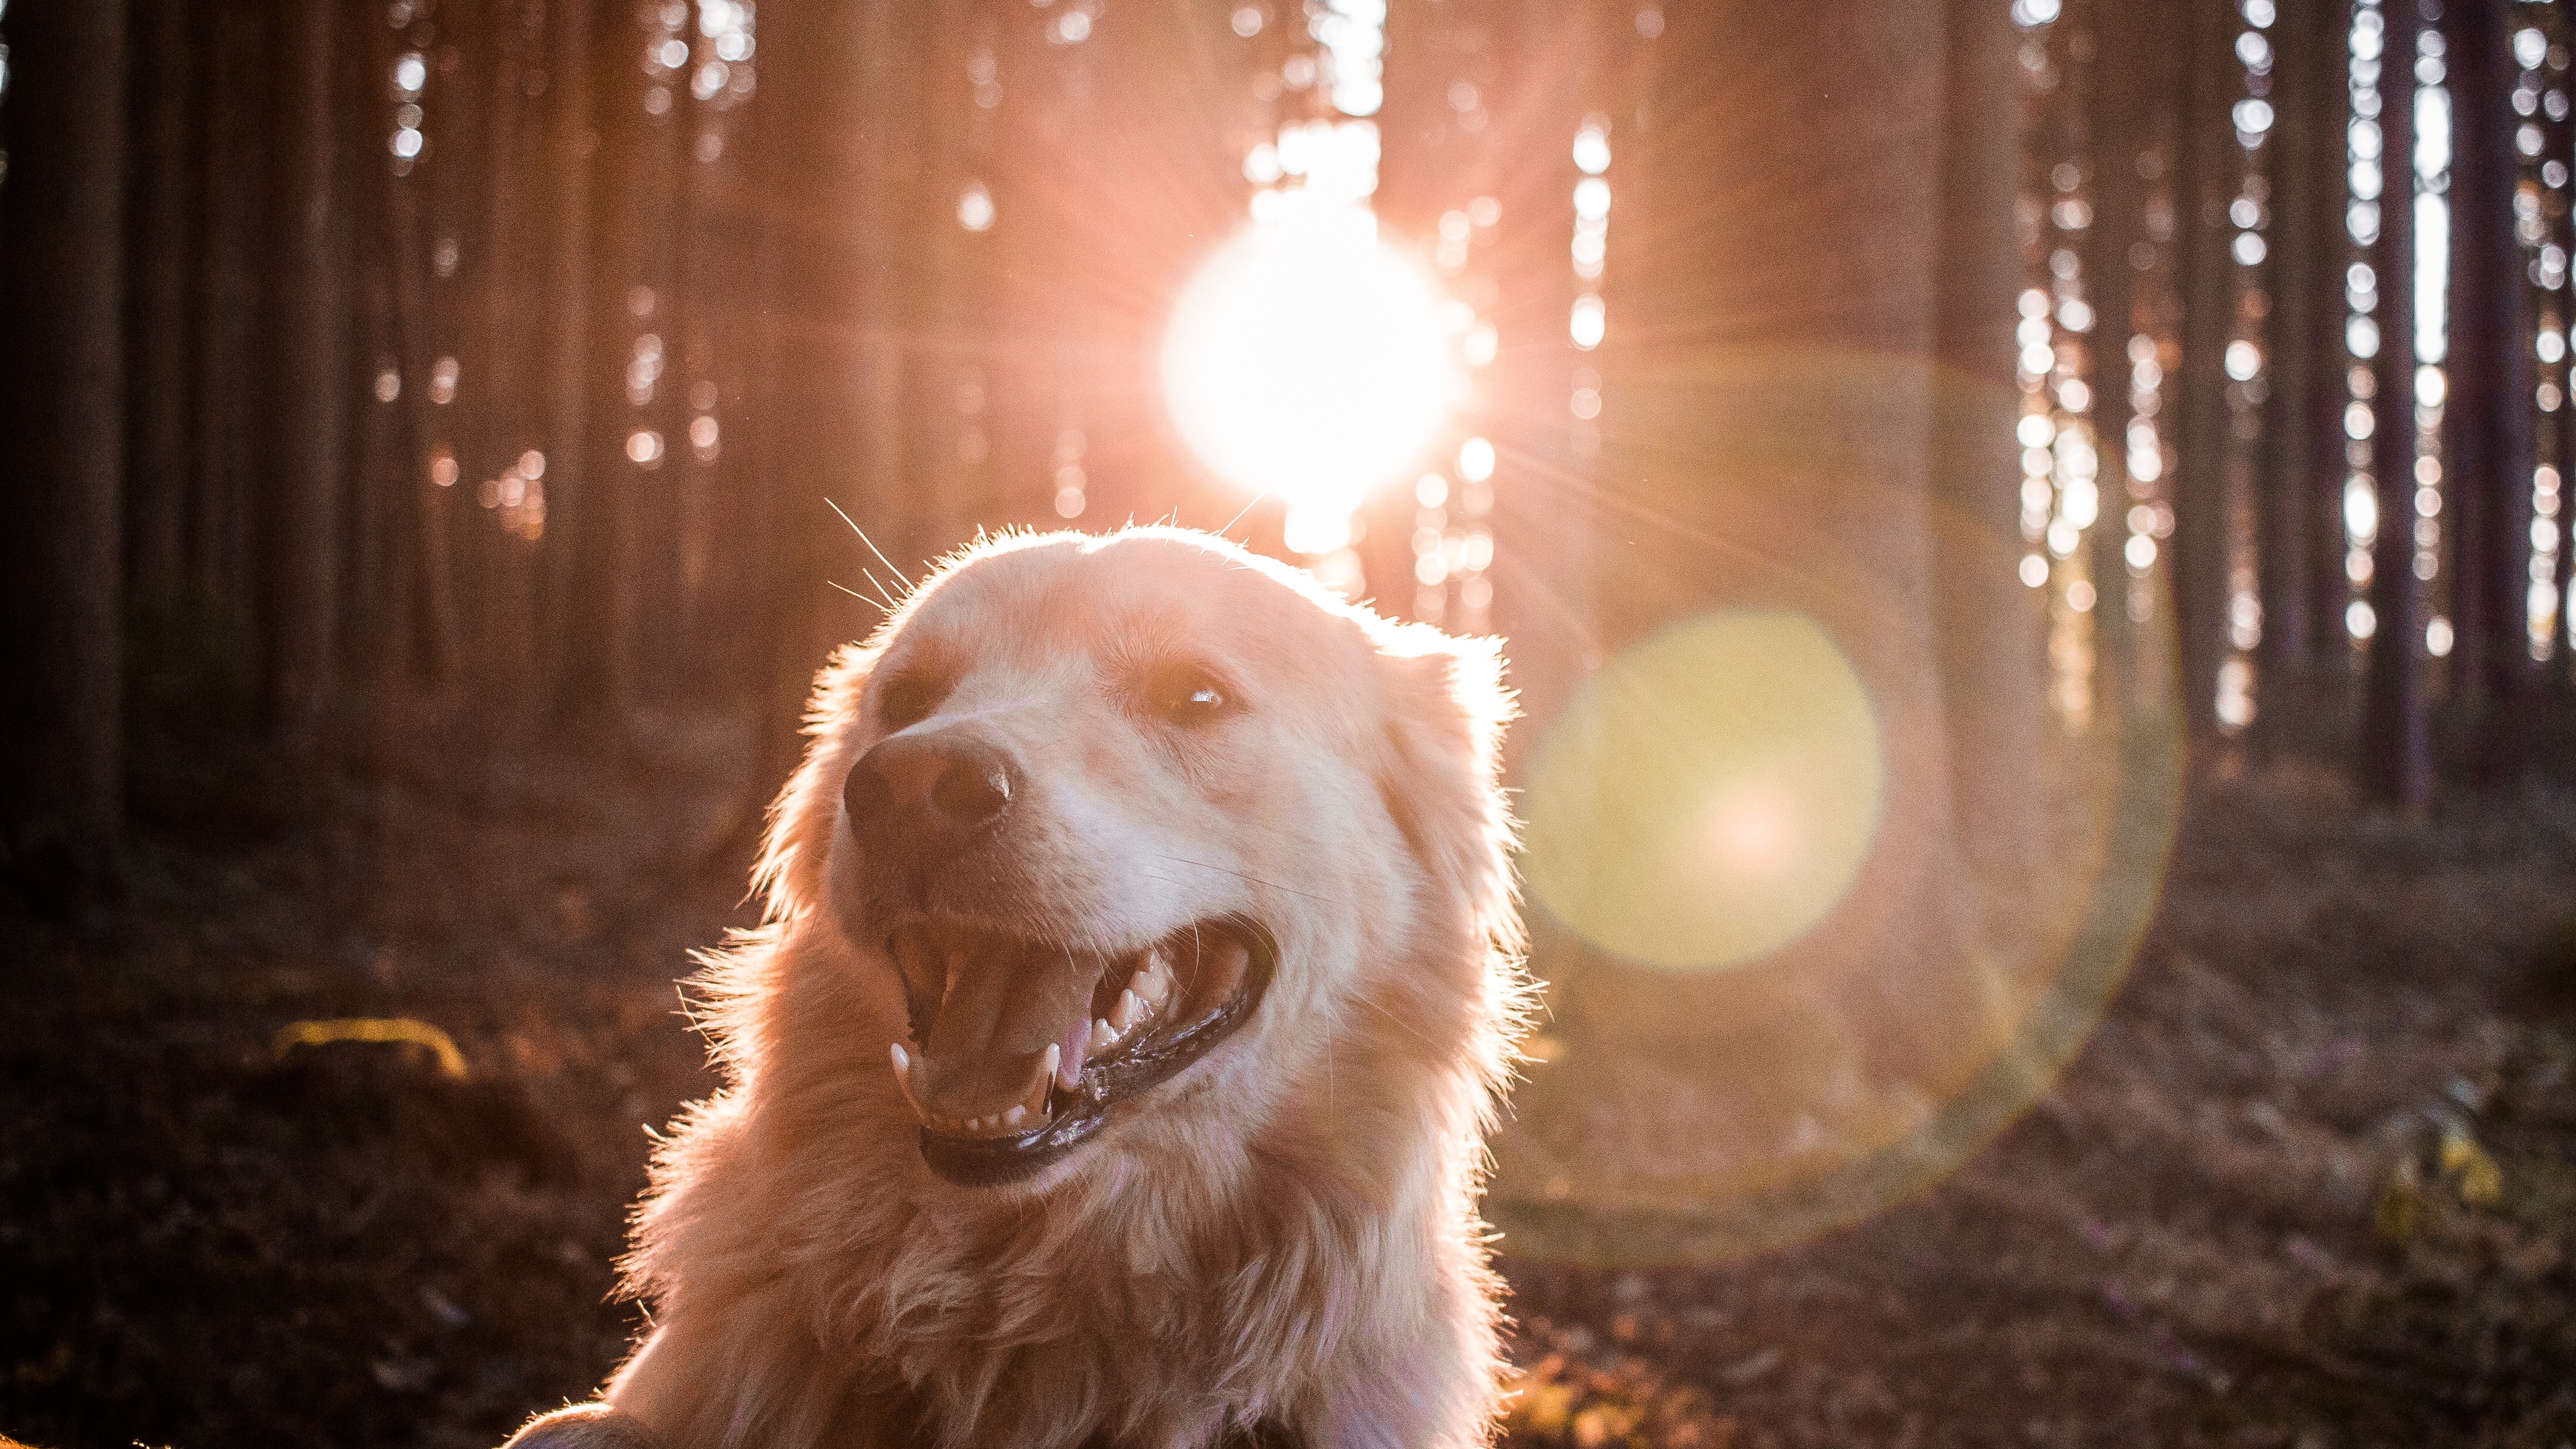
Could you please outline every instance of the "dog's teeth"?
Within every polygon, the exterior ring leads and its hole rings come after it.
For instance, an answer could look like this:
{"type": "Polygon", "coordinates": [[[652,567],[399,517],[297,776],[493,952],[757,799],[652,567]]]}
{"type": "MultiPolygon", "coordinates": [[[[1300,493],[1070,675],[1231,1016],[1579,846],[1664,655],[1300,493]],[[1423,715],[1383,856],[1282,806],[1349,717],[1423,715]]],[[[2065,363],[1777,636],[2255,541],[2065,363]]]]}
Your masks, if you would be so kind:
{"type": "Polygon", "coordinates": [[[1108,1023],[1107,1019],[1096,1019],[1093,1024],[1093,1046],[1095,1051],[1115,1046],[1119,1042],[1121,1034],[1108,1023]]]}
{"type": "Polygon", "coordinates": [[[1004,1128],[1016,1129],[1024,1122],[1028,1114],[1028,1109],[1023,1105],[1015,1105],[1000,1115],[1000,1123],[1004,1128]]]}
{"type": "Polygon", "coordinates": [[[1131,987],[1122,991],[1109,1019],[1112,1026],[1122,1035],[1133,1027],[1147,1012],[1146,1004],[1131,987]]]}
{"type": "Polygon", "coordinates": [[[912,1062],[902,1043],[890,1043],[890,1056],[899,1088],[908,1103],[919,1117],[928,1122],[932,1114],[923,1109],[914,1094],[911,1079],[912,1062]]]}
{"type": "Polygon", "coordinates": [[[1171,969],[1158,951],[1150,956],[1144,969],[1136,974],[1132,986],[1148,1005],[1160,1005],[1168,995],[1172,979],[1171,969]]]}

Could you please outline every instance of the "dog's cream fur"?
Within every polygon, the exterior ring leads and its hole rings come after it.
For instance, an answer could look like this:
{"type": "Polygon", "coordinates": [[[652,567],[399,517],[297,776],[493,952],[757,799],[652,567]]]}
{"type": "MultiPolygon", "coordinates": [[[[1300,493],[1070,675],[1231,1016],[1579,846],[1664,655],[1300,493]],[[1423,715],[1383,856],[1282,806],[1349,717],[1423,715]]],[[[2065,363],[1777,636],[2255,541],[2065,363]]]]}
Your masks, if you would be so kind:
{"type": "Polygon", "coordinates": [[[689,1111],[658,1156],[628,1270],[652,1328],[597,1407],[537,1421],[513,1443],[579,1445],[645,1430],[666,1449],[887,1445],[1172,1449],[1292,1438],[1314,1449],[1466,1449],[1488,1441],[1499,1404],[1496,1289],[1476,1211],[1487,1131],[1521,1026],[1524,987],[1495,752],[1508,705],[1495,649],[1340,603],[1299,573],[1194,532],[1136,528],[1109,536],[1017,536],[980,544],[941,566],[867,644],[844,650],[818,681],[806,760],[779,800],[759,872],[767,923],[731,943],[702,978],[710,1037],[731,1085],[689,1111]],[[1026,1185],[968,1190],[931,1175],[887,1059],[907,1025],[895,968],[834,909],[835,882],[856,869],[841,782],[881,731],[868,685],[877,662],[936,649],[962,677],[941,707],[1010,745],[1042,788],[1050,929],[1127,942],[1229,910],[1261,918],[1280,944],[1277,980],[1249,1024],[1182,1075],[1118,1109],[1108,1129],[1026,1185]],[[1243,711],[1203,737],[1174,741],[1120,700],[1125,671],[1171,650],[1214,662],[1241,688],[1243,711]]]}

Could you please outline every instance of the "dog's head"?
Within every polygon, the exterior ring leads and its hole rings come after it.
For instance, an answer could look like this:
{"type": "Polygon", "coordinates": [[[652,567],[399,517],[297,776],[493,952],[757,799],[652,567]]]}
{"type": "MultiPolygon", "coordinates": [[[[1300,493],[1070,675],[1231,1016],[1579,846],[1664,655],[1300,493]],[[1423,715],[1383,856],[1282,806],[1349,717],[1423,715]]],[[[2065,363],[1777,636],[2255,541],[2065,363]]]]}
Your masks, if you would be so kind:
{"type": "Polygon", "coordinates": [[[1110,536],[1015,537],[978,546],[937,571],[865,646],[827,673],[814,724],[816,741],[782,808],[765,867],[776,912],[840,931],[861,967],[899,985],[903,1019],[885,1024],[894,1040],[854,1044],[889,1061],[918,1122],[922,1157],[947,1181],[973,1187],[1034,1179],[1104,1134],[1161,1114],[1242,1109],[1227,1093],[1257,1092],[1259,1071],[1295,1071],[1372,989],[1393,993],[1380,1008],[1451,1018],[1472,1034],[1497,1006],[1488,958],[1512,933],[1496,739],[1508,703],[1488,644],[1385,621],[1319,590],[1306,576],[1204,535],[1139,528],[1110,536]],[[1445,951],[1457,980],[1371,982],[1445,951]],[[1406,1007],[1407,992],[1456,999],[1440,1010],[1406,1007]]]}

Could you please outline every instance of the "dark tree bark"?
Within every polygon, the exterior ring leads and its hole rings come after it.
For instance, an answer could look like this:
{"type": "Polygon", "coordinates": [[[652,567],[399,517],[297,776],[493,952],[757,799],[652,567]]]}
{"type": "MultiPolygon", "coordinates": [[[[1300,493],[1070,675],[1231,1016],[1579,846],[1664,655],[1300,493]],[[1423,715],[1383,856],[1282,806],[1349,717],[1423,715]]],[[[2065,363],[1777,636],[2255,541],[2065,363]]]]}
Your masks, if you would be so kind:
{"type": "Polygon", "coordinates": [[[2375,622],[2369,648],[2361,731],[2361,779],[2374,796],[2413,811],[2429,803],[2432,778],[2425,686],[2425,615],[2423,582],[2416,573],[2415,397],[2414,216],[2414,68],[2419,30],[2413,0],[2388,0],[2383,71],[2380,82],[2384,169],[2380,238],[2372,259],[2377,270],[2381,339],[2376,364],[2376,423],[2372,452],[2378,507],[2370,596],[2375,622]]]}
{"type": "Polygon", "coordinates": [[[199,124],[205,129],[205,246],[198,286],[196,475],[191,495],[190,564],[194,605],[208,612],[220,649],[248,652],[253,646],[251,519],[261,426],[262,262],[268,251],[267,87],[277,26],[266,3],[211,5],[208,104],[199,124]]]}
{"type": "Polygon", "coordinates": [[[475,667],[494,701],[508,706],[483,715],[484,725],[497,731],[518,729],[529,721],[535,654],[530,625],[536,603],[531,552],[481,487],[511,475],[523,454],[542,436],[541,346],[528,321],[543,314],[541,233],[530,205],[531,182],[540,179],[546,150],[530,80],[544,71],[540,7],[523,3],[495,5],[480,37],[482,60],[463,80],[482,94],[482,152],[473,183],[481,201],[463,238],[476,260],[461,301],[460,351],[466,376],[476,381],[474,402],[457,420],[460,452],[473,459],[465,480],[476,484],[476,507],[466,527],[478,595],[475,667]]]}
{"type": "Polygon", "coordinates": [[[2229,18],[2215,0],[2177,0],[2188,18],[2178,29],[2187,48],[2186,100],[2177,135],[2176,235],[2178,286],[2183,299],[2181,356],[2175,388],[2177,464],[2171,489],[2176,517],[2171,543],[2183,718],[2195,738],[2214,730],[2217,675],[2225,656],[2228,598],[2227,505],[2223,466],[2226,417],[2223,360],[2232,313],[2222,162],[2234,149],[2230,110],[2239,90],[2226,51],[2229,18]]]}
{"type": "Polygon", "coordinates": [[[2449,295],[2448,400],[2445,407],[2446,491],[2454,506],[2454,688],[2483,704],[2480,715],[2487,746],[2475,754],[2488,770],[2509,769],[2520,753],[2513,739],[2525,698],[2535,681],[2525,625],[2536,423],[2529,291],[2513,207],[2519,169],[2511,95],[2518,71],[2511,54],[2512,0],[2453,0],[2449,9],[2453,155],[2450,190],[2453,223],[2449,295]]]}
{"type": "MultiPolygon", "coordinates": [[[[388,590],[409,672],[430,681],[451,679],[462,653],[449,552],[446,490],[432,485],[430,450],[440,437],[440,408],[432,403],[432,312],[421,220],[421,174],[396,175],[378,154],[367,168],[361,235],[370,239],[370,286],[383,307],[401,380],[396,449],[401,467],[384,485],[400,503],[391,513],[387,553],[400,579],[388,590]]],[[[388,74],[400,42],[388,29],[369,24],[375,75],[388,74]]]]}
{"type": "Polygon", "coordinates": [[[628,303],[642,273],[638,240],[641,175],[649,149],[640,140],[647,80],[634,62],[643,37],[626,7],[608,6],[593,14],[586,118],[591,216],[589,300],[579,327],[589,339],[584,370],[585,430],[562,444],[584,456],[577,484],[561,497],[550,492],[548,524],[560,611],[553,628],[555,654],[549,671],[554,727],[591,734],[622,731],[635,695],[637,494],[646,476],[626,455],[627,436],[648,419],[626,401],[626,371],[640,326],[628,303]]]}
{"type": "Polygon", "coordinates": [[[264,659],[271,726],[290,756],[316,747],[335,672],[342,533],[340,516],[347,462],[349,276],[338,140],[339,10],[338,0],[296,0],[287,16],[280,114],[279,225],[281,273],[275,295],[274,416],[279,447],[265,470],[262,585],[266,606],[264,659]]]}
{"type": "Polygon", "coordinates": [[[835,502],[898,561],[912,558],[897,467],[904,455],[899,326],[901,243],[922,227],[954,226],[953,211],[921,212],[894,204],[912,160],[907,109],[896,101],[920,42],[903,6],[872,0],[836,11],[765,12],[759,162],[767,221],[761,407],[768,581],[765,608],[774,652],[767,667],[759,732],[763,790],[782,782],[799,749],[795,726],[816,672],[834,646],[867,633],[881,611],[831,587],[835,582],[872,596],[871,573],[891,590],[903,587],[831,511],[835,502]]]}
{"type": "Polygon", "coordinates": [[[602,148],[594,0],[553,0],[550,69],[552,111],[548,141],[548,182],[551,198],[546,313],[550,335],[546,352],[547,461],[544,475],[545,521],[538,556],[538,618],[540,687],[549,693],[542,705],[552,723],[577,721],[583,714],[563,692],[562,681],[580,675],[585,619],[596,602],[582,597],[579,563],[598,509],[596,491],[615,470],[613,455],[600,456],[592,418],[596,371],[606,368],[592,347],[600,304],[592,272],[595,158],[602,148]]]}
{"type": "Polygon", "coordinates": [[[121,4],[41,2],[19,5],[9,17],[8,166],[0,185],[0,437],[8,438],[11,519],[0,533],[0,849],[0,863],[41,906],[61,907],[112,878],[121,824],[121,537],[124,374],[121,317],[124,200],[126,16],[121,4]]]}
{"type": "Polygon", "coordinates": [[[2355,256],[2346,229],[2348,126],[2351,116],[2349,73],[2350,0],[2290,0],[2283,25],[2300,24],[2307,40],[2284,35],[2283,68],[2306,58],[2296,100],[2313,140],[2312,160],[2303,176],[2283,178],[2294,194],[2275,186],[2276,205],[2301,207],[2312,219],[2315,254],[2307,278],[2310,294],[2304,305],[2308,329],[2303,347],[2312,370],[2302,413],[2287,421],[2306,437],[2306,476],[2295,484],[2308,490],[2301,512],[2308,541],[2308,664],[2317,685],[2302,707],[2323,708],[2340,703],[2352,677],[2355,653],[2345,619],[2353,588],[2345,562],[2347,543],[2343,504],[2345,482],[2352,469],[2343,419],[2348,390],[2347,267],[2355,256]]]}
{"type": "Polygon", "coordinates": [[[131,0],[133,148],[128,180],[127,367],[125,578],[131,596],[157,613],[171,608],[183,587],[186,519],[196,388],[191,372],[194,268],[200,245],[197,227],[203,177],[196,144],[202,116],[199,57],[205,39],[202,8],[191,0],[131,0]]]}
{"type": "MultiPolygon", "coordinates": [[[[2561,407],[2553,414],[2552,440],[2543,456],[2553,464],[2560,482],[2555,518],[2546,527],[2555,537],[2554,566],[2539,572],[2552,584],[2557,606],[2541,685],[2548,697],[2563,705],[2576,679],[2570,669],[2568,590],[2572,542],[2569,526],[2576,501],[2570,494],[2571,480],[2576,480],[2576,357],[2567,357],[2550,367],[2550,376],[2562,389],[2561,407]]],[[[2544,119],[2544,154],[2565,164],[2576,163],[2576,114],[2562,113],[2557,119],[2544,119]]],[[[2576,218],[2563,203],[2553,214],[2543,196],[2549,237],[2563,247],[2576,248],[2576,218]]],[[[2558,324],[2563,331],[2576,317],[2576,276],[2565,276],[2556,295],[2558,324]]],[[[2567,21],[2565,6],[2553,6],[2548,29],[2554,49],[2576,43],[2576,26],[2567,21]]],[[[2572,77],[2562,69],[2554,77],[2563,88],[2572,77]]]]}
{"type": "MultiPolygon", "coordinates": [[[[2045,593],[2022,585],[2016,571],[2023,547],[2019,529],[2015,304],[2021,281],[2014,220],[2024,128],[2004,121],[2021,113],[2016,31],[2007,9],[1979,0],[1946,0],[1947,44],[1933,341],[1935,360],[1929,489],[1934,546],[1933,583],[1943,698],[1949,731],[1952,809],[1985,906],[2009,899],[2038,863],[2041,842],[2038,758],[2045,713],[2045,593]]],[[[2098,317],[2094,339],[2127,335],[2126,321],[2098,317]]],[[[2104,511],[2111,517],[2118,478],[2106,469],[2104,511]]],[[[2117,593],[2105,583],[2098,609],[2122,610],[2117,593]]]]}
{"type": "Polygon", "coordinates": [[[2094,216],[2083,240],[2084,279],[2095,315],[2088,343],[2098,466],[2099,519],[2088,535],[2096,597],[2093,628],[2101,665],[2096,672],[2096,694],[2106,711],[2148,706],[2152,702],[2134,698],[2136,630],[2127,608],[2128,581],[2122,516],[2130,502],[2126,434],[2135,414],[2128,341],[2136,333],[2137,270],[2130,248],[2146,240],[2146,181],[2139,164],[2157,142],[2154,110],[2162,99],[2153,58],[2169,52],[2170,7],[2130,3],[2093,6],[2087,120],[2094,216]]]}
{"type": "Polygon", "coordinates": [[[2258,474],[2258,549],[2263,626],[2260,660],[2267,701],[2265,719],[2298,707],[2296,688],[2308,674],[2317,632],[2338,622],[2318,619],[2313,571],[2340,568],[2340,550],[2320,553],[2313,515],[2320,495],[2315,476],[2339,460],[2315,458],[2317,393],[2340,391],[2338,319],[2317,274],[2335,271],[2333,241],[2342,226],[2338,178],[2342,130],[2327,128],[2315,91],[2342,88],[2340,44],[2332,47],[2325,0],[2285,0],[2275,26],[2270,247],[2267,272],[2269,381],[2258,474]]]}

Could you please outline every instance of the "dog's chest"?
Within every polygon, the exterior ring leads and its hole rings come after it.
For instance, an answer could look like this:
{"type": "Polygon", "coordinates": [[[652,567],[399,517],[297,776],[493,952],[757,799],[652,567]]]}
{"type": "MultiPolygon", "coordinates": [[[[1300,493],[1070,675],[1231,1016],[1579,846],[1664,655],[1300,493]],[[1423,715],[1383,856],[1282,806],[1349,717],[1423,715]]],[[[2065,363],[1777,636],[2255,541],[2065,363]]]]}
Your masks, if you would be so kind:
{"type": "Polygon", "coordinates": [[[972,1425],[971,1443],[1063,1443],[1067,1406],[1082,1406],[1097,1430],[1078,1442],[1081,1449],[1290,1449],[1299,1439],[1269,1410],[1302,1400],[1332,1350],[1345,1305],[1310,1283],[1283,1279],[1282,1265],[1331,1255],[1287,1250],[1268,1234],[1189,1239],[1134,1223],[1069,1223],[1060,1219],[968,1232],[933,1227],[897,1254],[884,1281],[890,1351],[934,1418],[972,1425]]]}

